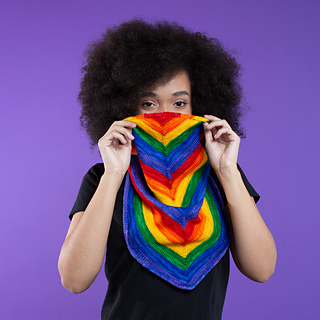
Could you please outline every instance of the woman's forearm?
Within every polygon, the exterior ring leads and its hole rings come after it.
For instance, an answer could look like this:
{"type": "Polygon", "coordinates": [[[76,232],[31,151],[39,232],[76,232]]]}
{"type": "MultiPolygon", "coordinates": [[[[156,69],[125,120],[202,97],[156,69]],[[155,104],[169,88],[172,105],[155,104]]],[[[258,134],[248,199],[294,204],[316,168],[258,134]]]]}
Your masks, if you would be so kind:
{"type": "Polygon", "coordinates": [[[82,292],[88,288],[95,279],[101,268],[104,258],[109,231],[112,218],[115,201],[123,176],[113,172],[109,173],[105,172],[101,179],[97,189],[88,206],[85,211],[75,214],[71,222],[68,233],[60,253],[58,265],[62,283],[69,291],[76,293],[82,292]]]}
{"type": "Polygon", "coordinates": [[[235,166],[226,171],[218,177],[222,185],[226,195],[228,203],[227,210],[229,211],[232,235],[231,244],[231,250],[236,264],[241,272],[251,279],[260,282],[264,282],[270,278],[274,271],[277,255],[275,243],[272,235],[263,220],[253,200],[250,196],[242,180],[240,173],[235,166]]]}

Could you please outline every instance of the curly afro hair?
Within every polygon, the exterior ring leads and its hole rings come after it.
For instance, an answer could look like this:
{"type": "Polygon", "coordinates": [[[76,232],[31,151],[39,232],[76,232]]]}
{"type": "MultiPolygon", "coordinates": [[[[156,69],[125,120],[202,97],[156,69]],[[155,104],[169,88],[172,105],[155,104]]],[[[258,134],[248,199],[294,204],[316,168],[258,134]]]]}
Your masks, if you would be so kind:
{"type": "Polygon", "coordinates": [[[113,122],[137,114],[139,93],[149,89],[172,78],[177,72],[186,71],[189,77],[192,93],[192,114],[202,116],[207,113],[227,120],[235,132],[240,136],[244,136],[239,120],[244,110],[240,104],[242,91],[238,81],[240,67],[232,55],[224,49],[217,39],[208,37],[198,32],[192,32],[177,24],[163,21],[152,24],[141,20],[132,20],[109,29],[102,35],[101,39],[92,43],[84,53],[87,60],[86,65],[82,68],[83,76],[81,83],[81,88],[78,99],[82,107],[81,118],[81,124],[86,130],[91,140],[92,146],[96,145],[98,141],[105,133],[113,122]]]}

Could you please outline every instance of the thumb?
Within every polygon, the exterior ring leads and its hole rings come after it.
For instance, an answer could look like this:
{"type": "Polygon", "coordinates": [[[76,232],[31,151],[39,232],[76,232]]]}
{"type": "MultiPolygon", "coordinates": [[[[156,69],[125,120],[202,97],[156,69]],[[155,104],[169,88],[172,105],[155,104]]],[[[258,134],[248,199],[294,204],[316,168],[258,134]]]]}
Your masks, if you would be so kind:
{"type": "Polygon", "coordinates": [[[207,144],[205,145],[210,144],[214,141],[214,139],[212,133],[213,132],[209,129],[207,129],[207,125],[208,125],[206,121],[203,125],[204,127],[205,143],[207,144]]]}

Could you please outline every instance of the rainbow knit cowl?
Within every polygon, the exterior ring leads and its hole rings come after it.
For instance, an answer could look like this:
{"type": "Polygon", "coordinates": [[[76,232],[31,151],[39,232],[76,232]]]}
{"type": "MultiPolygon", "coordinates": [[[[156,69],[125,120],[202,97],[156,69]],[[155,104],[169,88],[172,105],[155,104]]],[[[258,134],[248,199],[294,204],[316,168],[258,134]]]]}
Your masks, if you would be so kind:
{"type": "Polygon", "coordinates": [[[138,125],[132,130],[135,138],[133,145],[131,161],[125,183],[123,211],[123,223],[125,239],[131,255],[141,264],[152,272],[178,288],[187,289],[193,289],[221,259],[229,247],[229,231],[223,204],[219,191],[213,179],[210,175],[210,163],[206,152],[201,143],[204,136],[202,123],[209,120],[201,117],[177,113],[166,112],[162,113],[145,114],[126,118],[138,125]]]}

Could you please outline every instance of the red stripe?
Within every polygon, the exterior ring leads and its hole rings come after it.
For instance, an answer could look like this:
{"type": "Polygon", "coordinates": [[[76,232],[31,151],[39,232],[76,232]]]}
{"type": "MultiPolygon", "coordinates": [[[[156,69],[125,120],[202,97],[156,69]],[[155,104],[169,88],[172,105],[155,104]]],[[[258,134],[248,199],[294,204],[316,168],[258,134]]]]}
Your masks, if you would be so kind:
{"type": "Polygon", "coordinates": [[[154,179],[158,181],[162,184],[167,188],[171,190],[175,180],[180,177],[180,178],[185,176],[187,175],[186,173],[187,169],[191,166],[202,150],[202,148],[201,143],[177,170],[172,173],[171,179],[170,179],[162,173],[151,167],[139,159],[140,164],[142,168],[146,178],[147,180],[147,176],[154,179]]]}
{"type": "Polygon", "coordinates": [[[137,186],[133,179],[132,174],[131,167],[130,165],[128,170],[131,178],[131,182],[132,182],[136,191],[140,196],[145,203],[151,208],[152,212],[154,211],[152,210],[157,210],[160,214],[162,219],[163,225],[167,228],[171,230],[183,239],[184,239],[184,243],[182,244],[187,244],[190,237],[191,236],[194,229],[195,225],[201,222],[201,220],[198,216],[195,218],[188,221],[186,225],[186,228],[184,228],[178,223],[159,208],[155,206],[152,202],[147,199],[137,187],[137,186]]]}

